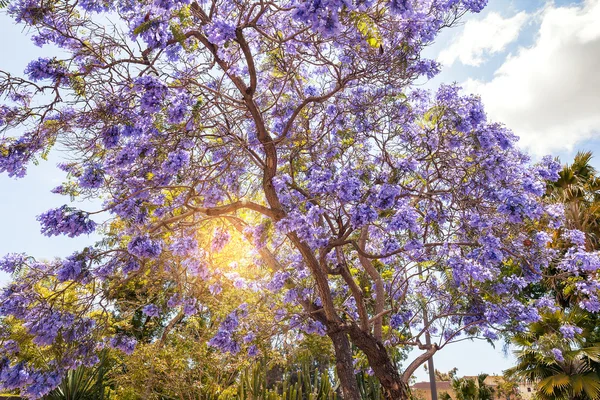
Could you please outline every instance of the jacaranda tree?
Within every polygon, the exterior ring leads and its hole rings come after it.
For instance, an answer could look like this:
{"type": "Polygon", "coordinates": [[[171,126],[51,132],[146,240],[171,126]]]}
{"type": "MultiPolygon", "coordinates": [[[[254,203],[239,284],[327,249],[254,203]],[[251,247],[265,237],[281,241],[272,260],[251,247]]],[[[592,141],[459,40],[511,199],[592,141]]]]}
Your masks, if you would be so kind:
{"type": "MultiPolygon", "coordinates": [[[[480,100],[443,85],[434,95],[410,88],[415,79],[433,77],[439,65],[419,55],[441,29],[451,25],[466,12],[481,12],[486,0],[256,0],[124,0],[14,0],[6,8],[15,21],[26,26],[36,44],[59,46],[57,57],[32,60],[21,78],[2,72],[0,86],[5,99],[1,112],[0,170],[15,178],[25,176],[27,165],[58,145],[73,161],[60,166],[69,176],[56,193],[104,199],[104,209],[90,212],[66,205],[39,215],[43,234],[77,236],[99,230],[107,239],[60,261],[38,262],[14,253],[2,260],[2,269],[9,272],[26,263],[28,272],[2,291],[0,315],[20,319],[38,346],[66,346],[68,355],[38,366],[19,359],[7,348],[0,364],[0,385],[36,399],[57,385],[66,370],[98,361],[96,353],[105,344],[130,353],[136,341],[122,332],[99,338],[100,316],[116,309],[104,292],[128,274],[169,275],[178,293],[142,307],[145,316],[183,318],[199,311],[196,293],[219,295],[219,286],[228,276],[210,267],[210,259],[236,234],[253,243],[252,255],[265,272],[262,279],[233,278],[237,286],[284,298],[275,317],[291,330],[328,335],[335,350],[337,373],[345,400],[359,399],[353,364],[352,344],[363,353],[389,399],[406,398],[411,373],[450,342],[478,335],[493,339],[499,329],[522,329],[540,318],[538,309],[555,306],[552,297],[529,295],[525,288],[540,280],[558,253],[547,246],[551,239],[545,228],[555,229],[562,221],[561,206],[543,204],[547,179],[556,180],[561,166],[548,157],[534,165],[514,147],[516,137],[500,124],[488,122],[480,100]],[[60,289],[91,284],[96,294],[77,297],[66,312],[55,304],[65,300],[60,289]],[[390,356],[396,348],[420,348],[421,354],[400,372],[390,356]],[[53,295],[43,296],[33,289],[39,276],[55,277],[57,283],[53,295]],[[213,226],[211,244],[197,239],[207,225],[213,226]]],[[[254,306],[246,303],[227,314],[209,345],[234,354],[256,338],[247,319],[253,316],[254,306]]],[[[596,271],[600,266],[597,256],[586,251],[577,231],[563,231],[572,247],[558,269],[596,271]]],[[[598,284],[590,273],[578,286],[585,309],[599,311],[598,284]]]]}

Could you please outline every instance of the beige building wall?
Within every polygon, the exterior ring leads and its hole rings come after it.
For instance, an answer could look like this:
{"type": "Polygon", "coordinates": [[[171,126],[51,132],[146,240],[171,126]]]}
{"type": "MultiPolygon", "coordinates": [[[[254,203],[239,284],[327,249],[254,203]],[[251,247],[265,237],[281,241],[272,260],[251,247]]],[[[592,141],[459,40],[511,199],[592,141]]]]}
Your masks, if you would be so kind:
{"type": "MultiPolygon", "coordinates": [[[[429,382],[419,382],[411,386],[412,393],[420,399],[425,400],[432,400],[429,382]]],[[[523,400],[531,400],[534,394],[535,386],[533,383],[523,382],[519,384],[518,389],[520,395],[523,400]]],[[[439,400],[441,394],[444,392],[448,393],[453,399],[456,399],[454,390],[452,389],[451,382],[445,381],[437,381],[436,386],[439,400]]],[[[484,381],[486,385],[493,387],[497,386],[505,380],[502,376],[491,376],[493,375],[487,377],[484,381]]],[[[497,400],[506,400],[506,399],[495,394],[494,398],[497,400]]],[[[477,377],[465,376],[465,378],[475,378],[477,377]]]]}

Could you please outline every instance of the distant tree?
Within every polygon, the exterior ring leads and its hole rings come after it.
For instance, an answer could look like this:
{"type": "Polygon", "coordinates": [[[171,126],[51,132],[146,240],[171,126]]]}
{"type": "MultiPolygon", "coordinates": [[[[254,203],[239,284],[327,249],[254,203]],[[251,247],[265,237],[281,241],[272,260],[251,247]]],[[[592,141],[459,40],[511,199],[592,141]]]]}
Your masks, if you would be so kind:
{"type": "Polygon", "coordinates": [[[449,371],[444,373],[436,369],[435,372],[436,379],[440,381],[450,381],[455,377],[458,370],[458,368],[454,367],[449,371]]]}
{"type": "Polygon", "coordinates": [[[506,399],[507,400],[519,400],[523,398],[519,390],[519,381],[514,378],[509,376],[505,374],[502,380],[500,380],[495,388],[495,392],[497,397],[506,399]]]}
{"type": "Polygon", "coordinates": [[[439,395],[439,399],[442,400],[453,400],[451,396],[448,392],[442,391],[439,395]]]}
{"type": "Polygon", "coordinates": [[[486,384],[485,379],[489,376],[486,374],[481,374],[474,378],[467,377],[459,378],[454,377],[452,380],[452,387],[455,393],[456,398],[455,400],[493,400],[494,389],[486,384]]]}

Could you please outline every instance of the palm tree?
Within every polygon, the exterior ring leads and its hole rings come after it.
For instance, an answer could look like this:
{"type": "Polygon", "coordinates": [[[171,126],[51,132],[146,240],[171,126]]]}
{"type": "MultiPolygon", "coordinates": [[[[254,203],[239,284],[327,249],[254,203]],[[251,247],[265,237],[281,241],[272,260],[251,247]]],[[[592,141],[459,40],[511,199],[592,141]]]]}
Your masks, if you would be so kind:
{"type": "Polygon", "coordinates": [[[523,398],[519,390],[519,385],[518,381],[514,379],[510,379],[508,376],[504,376],[501,382],[499,382],[497,387],[495,388],[497,397],[498,399],[515,400],[519,400],[523,398]]]}
{"type": "Polygon", "coordinates": [[[458,370],[458,368],[454,367],[454,368],[447,372],[442,372],[436,369],[435,370],[436,381],[450,381],[455,377],[458,370]]]}
{"type": "Polygon", "coordinates": [[[528,332],[515,335],[512,342],[520,348],[515,352],[517,359],[517,365],[504,372],[510,378],[524,380],[535,385],[537,389],[536,395],[539,400],[600,400],[600,344],[590,345],[578,339],[566,340],[557,333],[557,326],[564,317],[561,312],[544,316],[542,321],[532,324],[528,332]]]}
{"type": "Polygon", "coordinates": [[[466,377],[462,378],[452,378],[452,386],[456,396],[456,400],[492,400],[494,392],[493,388],[485,384],[485,380],[488,375],[486,374],[480,374],[475,379],[466,377]]]}
{"type": "Polygon", "coordinates": [[[589,250],[600,248],[600,179],[595,168],[590,164],[593,154],[589,152],[578,152],[571,165],[566,165],[559,174],[559,179],[555,182],[548,182],[547,195],[551,201],[564,204],[567,228],[581,230],[587,234],[588,241],[587,246],[589,250]]]}
{"type": "MultiPolygon", "coordinates": [[[[587,251],[600,250],[600,178],[596,169],[591,164],[593,153],[589,152],[578,152],[570,165],[566,164],[559,173],[559,179],[555,182],[547,182],[547,188],[546,197],[549,202],[563,204],[565,212],[565,228],[581,230],[585,235],[585,243],[587,251]]],[[[574,282],[568,278],[565,273],[556,270],[544,279],[544,287],[539,288],[543,291],[551,291],[561,307],[569,309],[573,307],[578,308],[579,298],[574,294],[578,293],[572,289],[574,282]]],[[[570,245],[561,238],[562,229],[555,231],[553,245],[558,250],[565,251],[570,245]]],[[[589,318],[591,324],[596,325],[597,317],[589,318]]]]}

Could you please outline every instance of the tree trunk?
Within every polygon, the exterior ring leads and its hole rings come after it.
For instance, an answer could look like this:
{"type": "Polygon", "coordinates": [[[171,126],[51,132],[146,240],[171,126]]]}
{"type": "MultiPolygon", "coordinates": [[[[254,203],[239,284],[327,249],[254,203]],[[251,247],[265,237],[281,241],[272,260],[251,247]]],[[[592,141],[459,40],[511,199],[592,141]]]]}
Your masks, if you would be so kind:
{"type": "Polygon", "coordinates": [[[352,326],[349,331],[352,342],[355,345],[366,355],[370,366],[383,387],[384,395],[387,400],[405,400],[410,398],[410,391],[407,382],[404,382],[398,371],[396,366],[388,354],[383,344],[372,335],[363,331],[357,326],[352,326]]]}
{"type": "Polygon", "coordinates": [[[346,333],[338,330],[327,334],[333,342],[335,352],[336,364],[336,370],[342,391],[343,399],[346,400],[361,400],[356,378],[354,372],[352,352],[350,342],[346,333]]]}

